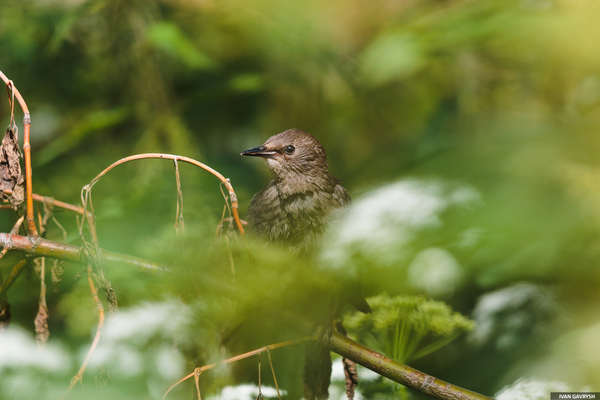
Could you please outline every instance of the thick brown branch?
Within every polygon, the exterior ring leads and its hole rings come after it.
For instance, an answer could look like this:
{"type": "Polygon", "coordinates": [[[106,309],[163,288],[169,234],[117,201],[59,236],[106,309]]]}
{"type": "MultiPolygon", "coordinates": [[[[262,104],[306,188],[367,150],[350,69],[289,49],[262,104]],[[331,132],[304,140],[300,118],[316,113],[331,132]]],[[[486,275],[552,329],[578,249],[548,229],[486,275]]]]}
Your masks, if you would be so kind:
{"type": "Polygon", "coordinates": [[[437,399],[452,400],[491,400],[491,398],[451,384],[438,379],[405,365],[401,364],[338,333],[334,332],[327,344],[334,352],[359,364],[385,377],[424,394],[437,399]]]}
{"type": "MultiPolygon", "coordinates": [[[[369,369],[387,378],[431,397],[442,400],[492,400],[491,398],[451,384],[395,361],[337,332],[333,332],[326,344],[332,351],[369,369]]],[[[285,313],[286,321],[301,331],[309,332],[313,329],[313,325],[301,316],[294,313],[285,313]]]]}

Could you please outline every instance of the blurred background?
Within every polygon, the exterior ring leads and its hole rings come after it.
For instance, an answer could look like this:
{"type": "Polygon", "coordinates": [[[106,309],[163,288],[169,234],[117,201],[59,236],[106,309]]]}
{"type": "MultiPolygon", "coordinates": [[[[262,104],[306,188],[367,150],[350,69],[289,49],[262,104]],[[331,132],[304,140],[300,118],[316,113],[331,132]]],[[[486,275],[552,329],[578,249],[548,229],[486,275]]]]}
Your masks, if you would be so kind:
{"type": "MultiPolygon", "coordinates": [[[[119,299],[120,313],[109,317],[103,346],[71,398],[156,398],[193,367],[301,335],[285,328],[272,304],[302,308],[324,270],[360,278],[368,296],[399,296],[396,303],[377,300],[384,307],[398,307],[399,303],[445,305],[474,322],[461,325],[465,332],[428,327],[429,337],[414,342],[428,351],[405,354],[407,363],[441,379],[499,399],[548,399],[547,391],[600,389],[600,39],[600,4],[590,0],[334,0],[328,1],[222,0],[3,0],[0,4],[0,70],[16,83],[32,114],[33,192],[79,204],[81,188],[114,160],[141,152],[172,153],[196,158],[229,177],[239,199],[242,219],[252,197],[271,177],[262,161],[240,157],[239,153],[288,128],[300,128],[318,137],[327,151],[330,170],[352,194],[354,207],[324,239],[318,268],[255,242],[232,239],[229,246],[213,237],[225,205],[216,178],[194,167],[180,164],[187,238],[173,239],[177,189],[171,161],[143,160],[114,169],[93,188],[100,244],[104,249],[156,259],[179,271],[166,279],[121,265],[103,267],[119,299]],[[232,280],[229,253],[237,270],[232,280]]],[[[13,312],[12,328],[0,335],[0,399],[57,398],[63,393],[90,345],[98,319],[80,265],[68,264],[57,291],[48,293],[50,340],[43,354],[35,346],[33,321],[38,308],[39,280],[35,273],[23,274],[7,295],[13,312]]],[[[215,399],[256,399],[256,358],[202,376],[203,393],[215,399]]],[[[302,347],[272,351],[278,381],[288,399],[302,397],[302,347]]],[[[359,388],[362,398],[425,398],[367,374],[359,388]]],[[[79,244],[75,216],[61,211],[55,215],[66,228],[68,243],[79,244]]],[[[356,338],[365,337],[360,328],[379,326],[373,337],[395,326],[355,320],[356,338]]],[[[5,209],[0,216],[1,232],[8,232],[17,216],[5,209]]],[[[192,398],[194,387],[188,381],[168,397],[192,398]]],[[[5,96],[0,102],[0,120],[8,127],[10,111],[5,96]]],[[[4,277],[16,262],[8,256],[0,264],[4,277]]],[[[273,386],[268,368],[263,356],[263,385],[273,386]]],[[[47,237],[60,241],[61,231],[52,224],[47,237]]],[[[386,340],[373,338],[386,353],[386,340]]],[[[344,398],[340,387],[331,398],[344,398]]]]}

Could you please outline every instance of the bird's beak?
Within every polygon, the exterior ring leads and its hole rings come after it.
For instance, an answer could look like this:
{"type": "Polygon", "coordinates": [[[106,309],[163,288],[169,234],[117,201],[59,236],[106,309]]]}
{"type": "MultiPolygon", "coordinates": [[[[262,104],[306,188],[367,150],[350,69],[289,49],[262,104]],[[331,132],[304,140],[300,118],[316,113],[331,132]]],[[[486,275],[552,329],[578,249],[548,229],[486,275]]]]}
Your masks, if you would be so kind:
{"type": "Polygon", "coordinates": [[[249,149],[241,153],[241,155],[248,156],[253,156],[269,158],[273,156],[276,152],[274,151],[268,151],[266,146],[263,145],[261,146],[249,149]]]}

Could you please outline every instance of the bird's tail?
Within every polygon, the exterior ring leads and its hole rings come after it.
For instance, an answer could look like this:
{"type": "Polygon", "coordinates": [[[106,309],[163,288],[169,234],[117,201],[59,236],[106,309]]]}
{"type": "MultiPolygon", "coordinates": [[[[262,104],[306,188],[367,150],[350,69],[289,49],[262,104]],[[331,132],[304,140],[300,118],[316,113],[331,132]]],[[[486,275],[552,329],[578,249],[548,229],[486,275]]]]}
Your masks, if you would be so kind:
{"type": "Polygon", "coordinates": [[[322,343],[316,341],[305,344],[304,384],[304,396],[306,400],[324,400],[328,399],[328,388],[330,384],[330,378],[332,369],[330,349],[322,343]]]}
{"type": "Polygon", "coordinates": [[[354,307],[359,311],[366,313],[371,313],[372,309],[364,297],[361,283],[353,283],[349,288],[347,295],[347,301],[354,307]]]}
{"type": "Polygon", "coordinates": [[[349,301],[351,305],[355,307],[358,311],[360,311],[364,313],[369,313],[373,312],[370,306],[362,294],[360,295],[355,295],[351,297],[349,301]]]}

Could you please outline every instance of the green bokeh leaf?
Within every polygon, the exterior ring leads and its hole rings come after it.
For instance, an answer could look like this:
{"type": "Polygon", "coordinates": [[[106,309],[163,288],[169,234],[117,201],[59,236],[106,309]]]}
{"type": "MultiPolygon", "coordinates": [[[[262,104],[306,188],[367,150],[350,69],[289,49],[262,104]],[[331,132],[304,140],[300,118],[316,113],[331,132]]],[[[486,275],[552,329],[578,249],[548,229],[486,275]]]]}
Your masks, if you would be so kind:
{"type": "Polygon", "coordinates": [[[396,80],[400,80],[408,77],[421,69],[426,63],[424,52],[422,45],[413,35],[405,32],[387,32],[371,43],[363,52],[360,59],[360,65],[362,74],[365,80],[372,86],[379,86],[396,80]]]}
{"type": "Polygon", "coordinates": [[[166,53],[182,62],[187,66],[194,69],[208,69],[216,66],[216,62],[199,49],[180,29],[177,25],[167,22],[161,22],[150,26],[147,33],[149,42],[158,49],[166,53]]]}

